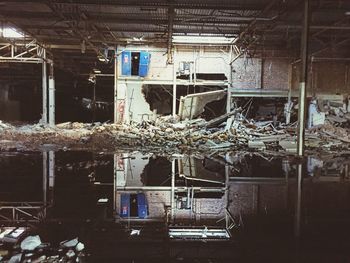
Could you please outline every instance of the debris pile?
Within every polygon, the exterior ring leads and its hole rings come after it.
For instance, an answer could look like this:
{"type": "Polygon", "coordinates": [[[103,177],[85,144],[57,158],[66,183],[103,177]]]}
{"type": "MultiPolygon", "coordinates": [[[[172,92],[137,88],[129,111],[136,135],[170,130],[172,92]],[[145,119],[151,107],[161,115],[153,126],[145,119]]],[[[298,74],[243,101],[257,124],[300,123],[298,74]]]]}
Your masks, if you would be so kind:
{"type": "Polygon", "coordinates": [[[57,247],[53,246],[49,243],[43,243],[39,235],[29,235],[29,229],[24,227],[4,227],[0,229],[0,262],[11,262],[13,263],[26,262],[81,262],[85,257],[85,245],[76,238],[75,239],[62,241],[57,247]]]}
{"type": "MultiPolygon", "coordinates": [[[[167,151],[180,150],[218,150],[223,149],[240,150],[244,149],[280,151],[291,153],[296,153],[296,123],[287,125],[275,120],[267,121],[256,121],[245,117],[240,107],[231,112],[208,121],[200,118],[180,121],[179,117],[168,116],[160,117],[155,120],[146,120],[141,123],[124,124],[96,123],[87,124],[75,122],[69,122],[58,124],[53,128],[42,124],[28,125],[17,127],[1,123],[6,129],[0,130],[0,141],[20,142],[29,148],[41,149],[47,145],[56,145],[64,149],[89,148],[108,150],[114,150],[118,147],[123,147],[159,149],[167,151]]],[[[306,131],[306,145],[308,149],[338,147],[347,148],[350,141],[348,122],[343,121],[348,113],[342,110],[335,116],[332,108],[326,115],[325,123],[315,125],[306,131]]]]}

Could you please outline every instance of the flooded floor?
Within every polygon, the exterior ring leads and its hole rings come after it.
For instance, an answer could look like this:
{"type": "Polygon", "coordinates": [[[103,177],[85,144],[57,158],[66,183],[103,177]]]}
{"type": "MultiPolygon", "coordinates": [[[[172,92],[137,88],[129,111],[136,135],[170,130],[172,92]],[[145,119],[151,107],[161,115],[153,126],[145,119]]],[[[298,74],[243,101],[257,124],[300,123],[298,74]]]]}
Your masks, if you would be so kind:
{"type": "Polygon", "coordinates": [[[299,161],[292,156],[270,156],[262,153],[244,152],[216,152],[190,155],[146,153],[121,150],[117,153],[77,151],[16,152],[0,152],[0,215],[1,227],[26,227],[26,236],[40,235],[41,242],[47,244],[47,252],[22,252],[18,245],[0,245],[0,255],[5,263],[15,253],[22,253],[22,262],[33,262],[41,256],[41,262],[77,262],[234,262],[324,262],[350,262],[350,185],[349,156],[343,153],[339,155],[308,156],[303,162],[303,177],[297,177],[296,168],[299,161]],[[76,239],[84,245],[84,250],[71,257],[67,251],[62,249],[62,241],[76,239]]]}

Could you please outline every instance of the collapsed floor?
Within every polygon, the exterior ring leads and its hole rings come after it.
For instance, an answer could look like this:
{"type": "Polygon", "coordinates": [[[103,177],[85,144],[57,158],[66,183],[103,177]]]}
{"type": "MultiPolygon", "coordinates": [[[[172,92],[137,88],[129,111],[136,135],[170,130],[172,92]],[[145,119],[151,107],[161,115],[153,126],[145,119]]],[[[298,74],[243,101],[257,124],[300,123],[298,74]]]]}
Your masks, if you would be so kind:
{"type": "MultiPolygon", "coordinates": [[[[49,148],[60,149],[94,149],[112,151],[121,147],[139,149],[145,148],[150,149],[157,149],[161,151],[183,151],[234,150],[251,149],[255,151],[269,151],[283,153],[296,153],[296,122],[288,125],[274,121],[256,121],[246,118],[239,107],[229,113],[208,121],[200,118],[192,120],[179,121],[179,119],[171,116],[160,117],[153,121],[145,121],[128,125],[121,124],[99,123],[86,124],[73,122],[69,122],[58,124],[54,127],[41,124],[15,126],[0,121],[0,150],[12,150],[30,149],[41,150],[49,148]]],[[[306,149],[312,151],[345,151],[349,150],[350,142],[349,129],[347,125],[350,119],[347,115],[340,118],[333,115],[328,115],[323,124],[314,126],[306,131],[306,149]]]]}

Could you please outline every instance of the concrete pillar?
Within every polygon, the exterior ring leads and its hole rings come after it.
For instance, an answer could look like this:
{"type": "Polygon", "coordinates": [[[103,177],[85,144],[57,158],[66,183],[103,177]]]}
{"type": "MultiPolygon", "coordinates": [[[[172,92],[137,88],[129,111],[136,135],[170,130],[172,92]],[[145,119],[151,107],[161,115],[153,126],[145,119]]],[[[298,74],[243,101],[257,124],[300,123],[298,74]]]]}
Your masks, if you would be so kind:
{"type": "Polygon", "coordinates": [[[50,63],[50,67],[49,82],[49,124],[50,126],[54,126],[55,124],[55,87],[54,72],[53,63],[50,63]]]}
{"type": "Polygon", "coordinates": [[[48,175],[47,170],[48,172],[47,167],[48,154],[47,152],[43,152],[43,199],[44,207],[43,214],[44,212],[44,217],[46,217],[47,197],[47,181],[48,175]]]}
{"type": "Polygon", "coordinates": [[[117,103],[117,96],[118,76],[118,60],[117,51],[117,47],[115,48],[114,63],[114,123],[117,123],[118,118],[117,103]]]}
{"type": "Polygon", "coordinates": [[[49,185],[51,205],[53,202],[53,196],[55,181],[55,152],[53,151],[49,151],[49,156],[48,154],[49,160],[48,166],[49,170],[48,168],[49,175],[48,173],[49,181],[49,185]]]}
{"type": "Polygon", "coordinates": [[[45,124],[49,123],[48,122],[47,109],[47,65],[45,60],[46,58],[46,51],[47,50],[43,49],[43,53],[42,68],[42,122],[45,124]]]}
{"type": "Polygon", "coordinates": [[[176,48],[174,48],[173,61],[173,100],[172,104],[173,104],[172,110],[172,114],[175,118],[176,114],[176,106],[177,98],[176,100],[177,92],[176,74],[177,63],[176,58],[176,48]]]}
{"type": "Polygon", "coordinates": [[[304,13],[302,33],[301,42],[301,72],[299,88],[299,94],[298,123],[298,149],[297,153],[300,158],[299,163],[297,169],[297,174],[298,182],[297,195],[295,217],[295,237],[299,238],[301,234],[301,217],[302,195],[302,186],[303,166],[304,146],[304,140],[305,132],[304,134],[305,125],[306,93],[307,79],[308,57],[308,42],[309,20],[309,0],[304,0],[304,13]]]}

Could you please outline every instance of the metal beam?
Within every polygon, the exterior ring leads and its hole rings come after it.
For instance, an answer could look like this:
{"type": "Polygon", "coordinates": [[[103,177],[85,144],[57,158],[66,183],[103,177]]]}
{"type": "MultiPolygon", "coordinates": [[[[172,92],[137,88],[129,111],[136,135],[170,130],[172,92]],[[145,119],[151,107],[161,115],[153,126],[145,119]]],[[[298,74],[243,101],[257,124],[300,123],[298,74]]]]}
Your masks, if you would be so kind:
{"type": "MultiPolygon", "coordinates": [[[[92,0],[56,0],[55,2],[59,4],[73,5],[74,6],[78,4],[89,5],[94,5],[99,6],[103,5],[107,6],[124,7],[129,7],[152,8],[166,8],[170,6],[170,3],[167,1],[123,1],[99,0],[100,1],[92,0]]],[[[264,6],[263,4],[250,4],[232,3],[225,1],[224,3],[216,2],[212,2],[208,3],[202,1],[195,3],[187,1],[179,2],[174,2],[174,8],[197,9],[212,9],[219,10],[217,9],[228,10],[238,10],[257,11],[261,10],[264,6]]],[[[33,1],[29,0],[14,0],[11,2],[22,3],[33,3],[33,1]]],[[[34,3],[46,3],[48,1],[42,0],[39,0],[34,3]]]]}

